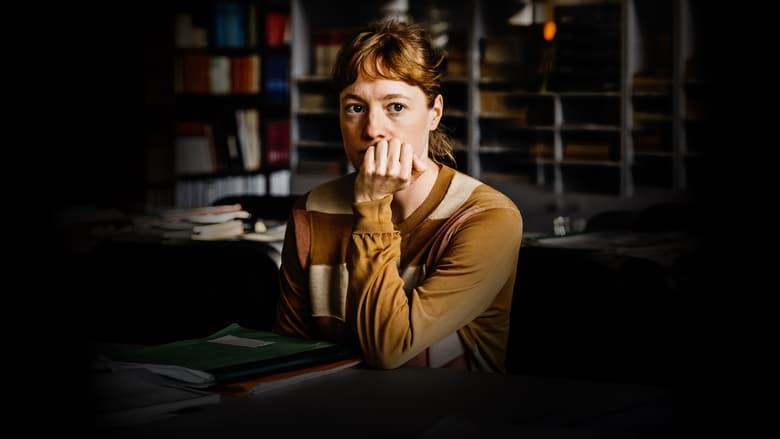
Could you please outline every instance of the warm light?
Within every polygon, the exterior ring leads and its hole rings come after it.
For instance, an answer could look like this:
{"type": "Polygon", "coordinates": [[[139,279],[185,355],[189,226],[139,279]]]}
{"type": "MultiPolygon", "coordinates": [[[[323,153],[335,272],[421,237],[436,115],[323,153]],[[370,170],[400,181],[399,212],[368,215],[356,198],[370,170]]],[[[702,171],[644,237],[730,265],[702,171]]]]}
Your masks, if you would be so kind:
{"type": "Polygon", "coordinates": [[[553,40],[555,36],[557,28],[554,21],[546,21],[543,28],[543,36],[544,40],[548,42],[553,40]]]}

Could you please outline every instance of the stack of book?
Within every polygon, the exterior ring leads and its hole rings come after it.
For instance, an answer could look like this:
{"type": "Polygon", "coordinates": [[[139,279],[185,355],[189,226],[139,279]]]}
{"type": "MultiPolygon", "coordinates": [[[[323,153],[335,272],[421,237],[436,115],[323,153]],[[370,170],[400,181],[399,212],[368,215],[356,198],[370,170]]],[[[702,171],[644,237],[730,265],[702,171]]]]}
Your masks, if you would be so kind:
{"type": "Polygon", "coordinates": [[[135,221],[135,229],[139,234],[156,236],[172,240],[217,240],[237,238],[244,234],[245,226],[244,221],[251,219],[251,214],[243,209],[240,204],[209,206],[193,208],[166,209],[154,216],[140,218],[135,221]]]}
{"type": "Polygon", "coordinates": [[[175,410],[218,402],[222,394],[232,396],[259,393],[330,374],[358,365],[361,359],[353,347],[317,340],[310,340],[278,335],[272,332],[248,329],[236,324],[232,324],[205,338],[183,340],[165,344],[145,347],[129,346],[105,346],[97,368],[103,371],[95,376],[92,397],[98,404],[100,418],[111,424],[137,423],[175,414],[175,410]]]}

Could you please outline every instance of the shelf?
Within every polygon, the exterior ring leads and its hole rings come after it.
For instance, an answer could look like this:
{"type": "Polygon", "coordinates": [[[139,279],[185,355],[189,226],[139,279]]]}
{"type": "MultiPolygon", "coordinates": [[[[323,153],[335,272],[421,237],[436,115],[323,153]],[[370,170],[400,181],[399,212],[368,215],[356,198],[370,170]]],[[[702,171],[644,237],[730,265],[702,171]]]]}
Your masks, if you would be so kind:
{"type": "Polygon", "coordinates": [[[338,116],[338,110],[322,109],[300,109],[296,111],[296,115],[307,116],[338,116]]]}
{"type": "Polygon", "coordinates": [[[485,119],[525,119],[527,113],[512,113],[508,112],[504,113],[494,112],[481,112],[479,115],[480,118],[485,119]]]}
{"type": "Polygon", "coordinates": [[[442,117],[445,118],[466,118],[468,117],[468,113],[464,111],[456,110],[448,109],[450,110],[445,110],[445,111],[442,117]]]}
{"type": "Polygon", "coordinates": [[[655,157],[672,159],[674,156],[674,154],[670,152],[658,151],[635,151],[634,154],[636,158],[643,157],[655,157]]]}
{"type": "Polygon", "coordinates": [[[257,53],[264,49],[259,46],[245,46],[241,47],[197,47],[193,48],[187,47],[174,47],[174,55],[194,55],[223,56],[232,56],[256,54],[257,53]]]}
{"type": "Polygon", "coordinates": [[[298,148],[313,148],[336,149],[343,149],[343,143],[339,142],[317,141],[313,140],[302,140],[295,143],[298,148]]]}
{"type": "Polygon", "coordinates": [[[468,85],[470,80],[466,77],[458,76],[443,76],[441,80],[442,85],[443,84],[455,84],[468,85]]]}
{"type": "Polygon", "coordinates": [[[293,82],[303,84],[311,83],[316,84],[330,83],[332,80],[332,78],[328,76],[316,75],[304,75],[300,76],[296,76],[293,78],[293,82]]]}
{"type": "MultiPolygon", "coordinates": [[[[546,190],[555,201],[590,193],[628,199],[648,187],[678,192],[685,191],[691,181],[685,176],[688,153],[704,154],[708,148],[706,130],[710,123],[712,83],[706,79],[708,58],[699,32],[710,10],[695,0],[618,0],[602,2],[567,2],[554,6],[559,35],[551,45],[541,40],[544,1],[531,1],[539,16],[524,25],[510,26],[504,13],[518,9],[514,0],[498,0],[487,5],[477,0],[464,0],[448,3],[422,1],[410,6],[410,19],[436,30],[442,42],[447,74],[441,79],[445,104],[443,124],[456,146],[459,166],[474,177],[501,182],[503,188],[525,184],[546,190]],[[554,59],[547,71],[540,68],[552,55],[554,59]]],[[[292,0],[293,28],[292,56],[293,124],[294,153],[314,170],[312,151],[327,150],[334,154],[343,150],[338,125],[337,97],[330,88],[331,78],[320,73],[328,70],[316,64],[317,50],[333,50],[346,33],[379,16],[382,2],[341,0],[338,4],[355,13],[344,15],[313,0],[292,0]]],[[[322,156],[327,169],[336,156],[322,156]]]]}
{"type": "Polygon", "coordinates": [[[622,93],[615,91],[606,91],[591,90],[587,91],[558,91],[551,93],[562,98],[618,98],[622,97],[622,93]]]}
{"type": "Polygon", "coordinates": [[[231,177],[249,177],[261,175],[265,176],[272,173],[289,169],[289,166],[278,165],[274,166],[261,167],[261,169],[250,171],[224,171],[212,173],[190,174],[178,174],[176,179],[185,181],[202,180],[209,180],[226,178],[231,177]]]}
{"type": "Polygon", "coordinates": [[[176,206],[187,207],[188,203],[210,203],[209,197],[225,196],[225,191],[239,190],[262,196],[271,189],[272,174],[289,170],[290,138],[289,62],[291,47],[284,39],[285,29],[289,23],[289,1],[239,0],[235,1],[176,2],[168,7],[169,36],[175,40],[169,49],[173,75],[171,124],[173,135],[171,143],[176,206]]]}
{"type": "Polygon", "coordinates": [[[586,124],[574,124],[570,125],[564,125],[559,128],[563,132],[570,132],[584,131],[593,132],[619,132],[623,129],[619,126],[613,125],[586,124]]]}
{"type": "Polygon", "coordinates": [[[563,159],[560,163],[567,166],[583,166],[606,167],[620,167],[621,163],[617,161],[601,160],[574,159],[563,159]]]}

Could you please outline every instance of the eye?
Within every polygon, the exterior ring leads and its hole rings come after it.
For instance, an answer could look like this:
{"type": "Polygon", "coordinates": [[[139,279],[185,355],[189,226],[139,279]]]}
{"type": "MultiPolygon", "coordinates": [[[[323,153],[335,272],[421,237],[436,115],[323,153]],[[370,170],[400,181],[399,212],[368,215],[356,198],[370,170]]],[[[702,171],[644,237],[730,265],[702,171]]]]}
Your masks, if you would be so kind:
{"type": "Polygon", "coordinates": [[[392,112],[399,113],[403,111],[406,107],[404,104],[398,103],[391,103],[389,106],[389,110],[392,112]]]}
{"type": "Polygon", "coordinates": [[[346,112],[349,113],[360,113],[364,111],[364,109],[363,105],[359,104],[348,104],[345,108],[346,112]]]}

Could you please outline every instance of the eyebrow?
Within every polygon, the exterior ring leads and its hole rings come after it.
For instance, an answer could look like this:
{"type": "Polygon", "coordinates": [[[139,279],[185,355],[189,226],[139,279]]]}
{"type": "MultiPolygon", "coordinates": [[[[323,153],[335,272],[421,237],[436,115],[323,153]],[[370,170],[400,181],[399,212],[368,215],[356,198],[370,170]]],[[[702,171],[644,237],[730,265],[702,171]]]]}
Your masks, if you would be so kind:
{"type": "Polygon", "coordinates": [[[383,100],[400,99],[398,98],[405,99],[409,99],[409,98],[402,94],[387,94],[381,99],[383,100]]]}
{"type": "MultiPolygon", "coordinates": [[[[383,101],[402,98],[400,99],[409,99],[408,97],[402,94],[387,94],[380,99],[383,101]]],[[[361,101],[365,101],[366,100],[357,95],[351,93],[344,95],[343,99],[352,99],[361,101]]]]}

